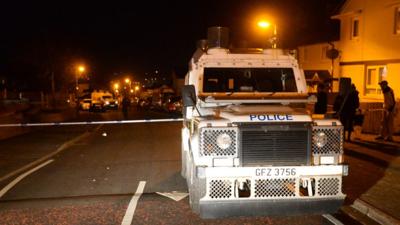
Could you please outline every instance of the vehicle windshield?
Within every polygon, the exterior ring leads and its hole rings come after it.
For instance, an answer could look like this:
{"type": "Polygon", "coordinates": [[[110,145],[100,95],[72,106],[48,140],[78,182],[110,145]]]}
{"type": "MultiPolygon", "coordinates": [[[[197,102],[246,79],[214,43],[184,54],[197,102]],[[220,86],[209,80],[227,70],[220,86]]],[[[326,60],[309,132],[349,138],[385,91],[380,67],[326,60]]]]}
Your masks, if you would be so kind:
{"type": "Polygon", "coordinates": [[[297,92],[297,87],[295,81],[294,73],[292,68],[205,68],[204,71],[203,92],[297,92]]]}
{"type": "Polygon", "coordinates": [[[108,100],[112,99],[112,96],[103,96],[103,99],[108,100]]]}

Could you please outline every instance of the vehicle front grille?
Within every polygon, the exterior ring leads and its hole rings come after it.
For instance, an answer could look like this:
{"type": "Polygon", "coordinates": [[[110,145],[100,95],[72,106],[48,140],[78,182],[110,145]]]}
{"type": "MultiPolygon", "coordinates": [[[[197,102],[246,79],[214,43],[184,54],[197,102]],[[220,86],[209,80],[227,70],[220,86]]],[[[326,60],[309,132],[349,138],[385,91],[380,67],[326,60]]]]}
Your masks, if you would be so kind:
{"type": "MultiPolygon", "coordinates": [[[[292,178],[277,177],[275,178],[259,178],[249,179],[250,196],[246,198],[253,199],[277,199],[305,198],[332,197],[343,196],[342,189],[342,176],[317,176],[313,177],[309,177],[315,182],[311,183],[313,192],[310,194],[306,194],[301,190],[308,188],[302,186],[302,177],[292,178]]],[[[207,187],[206,198],[213,200],[220,200],[241,199],[237,191],[239,187],[237,178],[231,177],[233,178],[212,178],[207,181],[207,187]]]]}
{"type": "Polygon", "coordinates": [[[292,197],[296,196],[296,179],[294,178],[278,178],[274,179],[259,179],[255,180],[255,197],[267,198],[268,197],[292,197]]]}
{"type": "Polygon", "coordinates": [[[275,166],[289,166],[308,165],[310,161],[311,126],[307,123],[293,123],[289,124],[243,124],[239,125],[241,144],[240,150],[241,152],[241,161],[243,166],[264,166],[268,165],[275,166]]]}

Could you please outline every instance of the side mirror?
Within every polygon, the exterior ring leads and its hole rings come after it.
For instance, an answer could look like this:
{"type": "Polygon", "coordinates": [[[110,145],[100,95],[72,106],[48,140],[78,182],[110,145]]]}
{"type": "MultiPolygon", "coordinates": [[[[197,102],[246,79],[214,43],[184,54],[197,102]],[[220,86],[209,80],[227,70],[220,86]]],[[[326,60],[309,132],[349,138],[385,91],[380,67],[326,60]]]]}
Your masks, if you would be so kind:
{"type": "Polygon", "coordinates": [[[196,99],[195,89],[194,85],[184,85],[182,89],[182,97],[183,105],[184,107],[195,106],[197,97],[196,99]]]}

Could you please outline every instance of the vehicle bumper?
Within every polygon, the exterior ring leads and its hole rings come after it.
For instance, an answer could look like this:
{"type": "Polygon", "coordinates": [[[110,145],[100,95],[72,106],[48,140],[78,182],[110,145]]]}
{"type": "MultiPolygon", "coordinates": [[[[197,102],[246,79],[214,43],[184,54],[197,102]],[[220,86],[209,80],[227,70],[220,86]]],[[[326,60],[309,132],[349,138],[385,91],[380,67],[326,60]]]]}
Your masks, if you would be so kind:
{"type": "Polygon", "coordinates": [[[118,109],[118,105],[105,105],[104,107],[107,109],[118,109]]]}
{"type": "Polygon", "coordinates": [[[92,105],[90,108],[90,110],[94,110],[92,111],[98,110],[102,110],[105,108],[101,105],[92,105]]]}
{"type": "Polygon", "coordinates": [[[197,178],[204,181],[202,189],[204,194],[199,200],[199,210],[201,218],[215,218],[235,216],[276,215],[290,215],[331,213],[337,211],[342,204],[346,196],[342,192],[342,178],[347,170],[347,165],[322,165],[320,166],[269,167],[197,167],[196,172],[197,178]],[[246,192],[242,192],[244,184],[247,187],[246,192]]]}
{"type": "Polygon", "coordinates": [[[248,216],[285,215],[323,214],[330,213],[334,213],[342,206],[345,196],[341,196],[341,197],[313,199],[288,199],[254,200],[248,200],[244,199],[229,201],[214,201],[200,200],[200,216],[203,218],[218,218],[238,216],[248,216]]]}

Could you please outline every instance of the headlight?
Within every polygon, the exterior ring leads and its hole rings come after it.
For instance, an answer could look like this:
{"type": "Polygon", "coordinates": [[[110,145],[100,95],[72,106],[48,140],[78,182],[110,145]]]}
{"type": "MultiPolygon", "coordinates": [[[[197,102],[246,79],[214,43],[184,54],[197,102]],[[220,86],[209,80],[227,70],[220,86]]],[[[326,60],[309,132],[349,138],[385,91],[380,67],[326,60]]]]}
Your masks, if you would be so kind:
{"type": "Polygon", "coordinates": [[[213,156],[211,157],[220,156],[225,156],[229,157],[237,156],[238,151],[238,147],[237,143],[238,139],[238,127],[205,127],[200,129],[200,138],[199,143],[200,153],[199,151],[200,156],[213,156]]]}
{"type": "Polygon", "coordinates": [[[108,105],[109,103],[109,101],[106,101],[105,104],[108,105]]]}
{"type": "Polygon", "coordinates": [[[230,147],[232,143],[232,138],[226,133],[222,133],[217,136],[216,141],[218,147],[224,150],[230,147]]]}
{"type": "Polygon", "coordinates": [[[338,164],[343,162],[343,126],[314,126],[312,134],[312,147],[313,161],[314,165],[321,165],[338,164]]]}
{"type": "Polygon", "coordinates": [[[327,143],[328,142],[328,138],[327,135],[323,132],[319,132],[317,133],[313,136],[314,142],[315,145],[320,148],[324,147],[327,143]]]}

